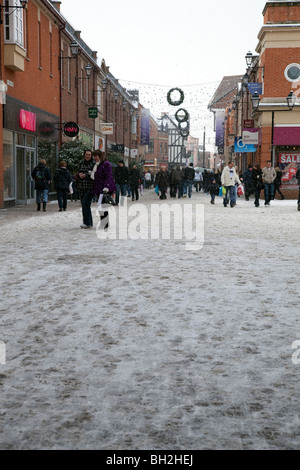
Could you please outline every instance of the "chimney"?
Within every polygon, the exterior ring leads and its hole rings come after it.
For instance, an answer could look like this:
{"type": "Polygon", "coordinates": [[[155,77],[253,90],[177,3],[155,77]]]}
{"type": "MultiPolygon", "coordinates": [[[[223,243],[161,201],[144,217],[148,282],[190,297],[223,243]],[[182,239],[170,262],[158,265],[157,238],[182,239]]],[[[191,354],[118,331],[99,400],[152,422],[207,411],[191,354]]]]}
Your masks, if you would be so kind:
{"type": "Polygon", "coordinates": [[[60,12],[61,1],[52,0],[52,3],[55,8],[60,12]]]}

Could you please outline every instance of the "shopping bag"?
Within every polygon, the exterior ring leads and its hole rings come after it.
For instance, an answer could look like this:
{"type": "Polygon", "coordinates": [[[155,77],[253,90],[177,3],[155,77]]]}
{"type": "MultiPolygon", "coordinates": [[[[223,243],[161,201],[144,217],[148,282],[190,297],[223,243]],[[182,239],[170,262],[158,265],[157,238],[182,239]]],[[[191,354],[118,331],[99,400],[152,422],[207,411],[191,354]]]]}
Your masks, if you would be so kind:
{"type": "Polygon", "coordinates": [[[225,196],[226,196],[226,194],[227,192],[225,187],[223,185],[222,190],[222,195],[225,196]]]}
{"type": "Polygon", "coordinates": [[[243,196],[244,194],[244,187],[241,185],[239,185],[237,191],[237,195],[239,196],[243,196]]]}
{"type": "Polygon", "coordinates": [[[155,188],[155,192],[158,196],[159,194],[159,189],[157,185],[155,188]]]}
{"type": "Polygon", "coordinates": [[[219,197],[222,197],[223,191],[222,190],[222,186],[220,186],[219,191],[219,197]]]}

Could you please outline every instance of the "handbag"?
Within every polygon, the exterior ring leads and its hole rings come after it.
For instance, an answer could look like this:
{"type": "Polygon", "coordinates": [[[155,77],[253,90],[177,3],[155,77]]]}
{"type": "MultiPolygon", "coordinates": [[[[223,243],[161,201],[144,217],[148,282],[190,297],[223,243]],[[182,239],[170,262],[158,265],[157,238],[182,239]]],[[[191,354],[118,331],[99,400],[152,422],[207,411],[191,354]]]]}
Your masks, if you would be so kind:
{"type": "Polygon", "coordinates": [[[110,194],[106,193],[104,193],[102,199],[101,204],[109,204],[113,206],[117,205],[116,204],[114,200],[110,194]]]}
{"type": "Polygon", "coordinates": [[[222,186],[220,186],[219,191],[219,197],[222,197],[223,192],[222,191],[222,186]]]}

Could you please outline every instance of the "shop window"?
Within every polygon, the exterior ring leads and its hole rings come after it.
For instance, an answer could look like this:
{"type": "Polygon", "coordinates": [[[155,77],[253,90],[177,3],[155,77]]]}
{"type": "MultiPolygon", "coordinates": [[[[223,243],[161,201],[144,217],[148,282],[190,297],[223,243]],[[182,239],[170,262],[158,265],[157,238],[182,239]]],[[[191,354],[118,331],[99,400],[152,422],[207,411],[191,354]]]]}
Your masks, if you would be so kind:
{"type": "Polygon", "coordinates": [[[13,149],[13,133],[7,130],[3,130],[3,145],[4,167],[4,200],[15,199],[15,171],[13,149]]]}
{"type": "Polygon", "coordinates": [[[14,10],[11,8],[6,8],[9,6],[11,7],[15,5],[20,6],[19,0],[5,0],[3,13],[4,19],[4,42],[7,43],[16,44],[24,48],[24,25],[23,14],[24,10],[22,8],[18,8],[14,10]]]}

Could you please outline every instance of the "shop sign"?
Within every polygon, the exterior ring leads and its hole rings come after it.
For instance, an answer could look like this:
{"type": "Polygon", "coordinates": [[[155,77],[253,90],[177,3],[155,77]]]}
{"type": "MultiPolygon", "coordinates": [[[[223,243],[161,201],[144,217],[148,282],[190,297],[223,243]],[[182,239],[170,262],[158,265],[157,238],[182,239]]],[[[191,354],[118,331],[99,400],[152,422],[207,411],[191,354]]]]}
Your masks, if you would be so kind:
{"type": "Polygon", "coordinates": [[[112,145],[112,150],[115,152],[120,153],[124,153],[124,145],[122,144],[114,144],[116,145],[112,145]]]}
{"type": "Polygon", "coordinates": [[[100,130],[101,134],[106,135],[112,135],[114,131],[114,127],[113,123],[102,123],[100,126],[100,130]]]}
{"type": "Polygon", "coordinates": [[[23,109],[21,109],[19,115],[19,122],[21,129],[34,132],[36,131],[36,114],[30,112],[23,109]]]}
{"type": "Polygon", "coordinates": [[[253,129],[247,128],[245,129],[243,129],[242,140],[243,144],[246,144],[259,145],[259,133],[260,129],[256,128],[251,128],[253,129]]]}
{"type": "Polygon", "coordinates": [[[65,122],[63,129],[65,135],[69,137],[74,137],[78,136],[79,132],[79,127],[77,123],[71,121],[66,123],[65,122]]]}
{"type": "Polygon", "coordinates": [[[91,118],[96,119],[98,116],[98,111],[97,107],[90,107],[88,111],[89,113],[89,118],[91,118]]]}
{"type": "Polygon", "coordinates": [[[281,153],[279,156],[279,163],[284,164],[290,164],[295,163],[300,165],[300,154],[294,153],[281,153]]]}

